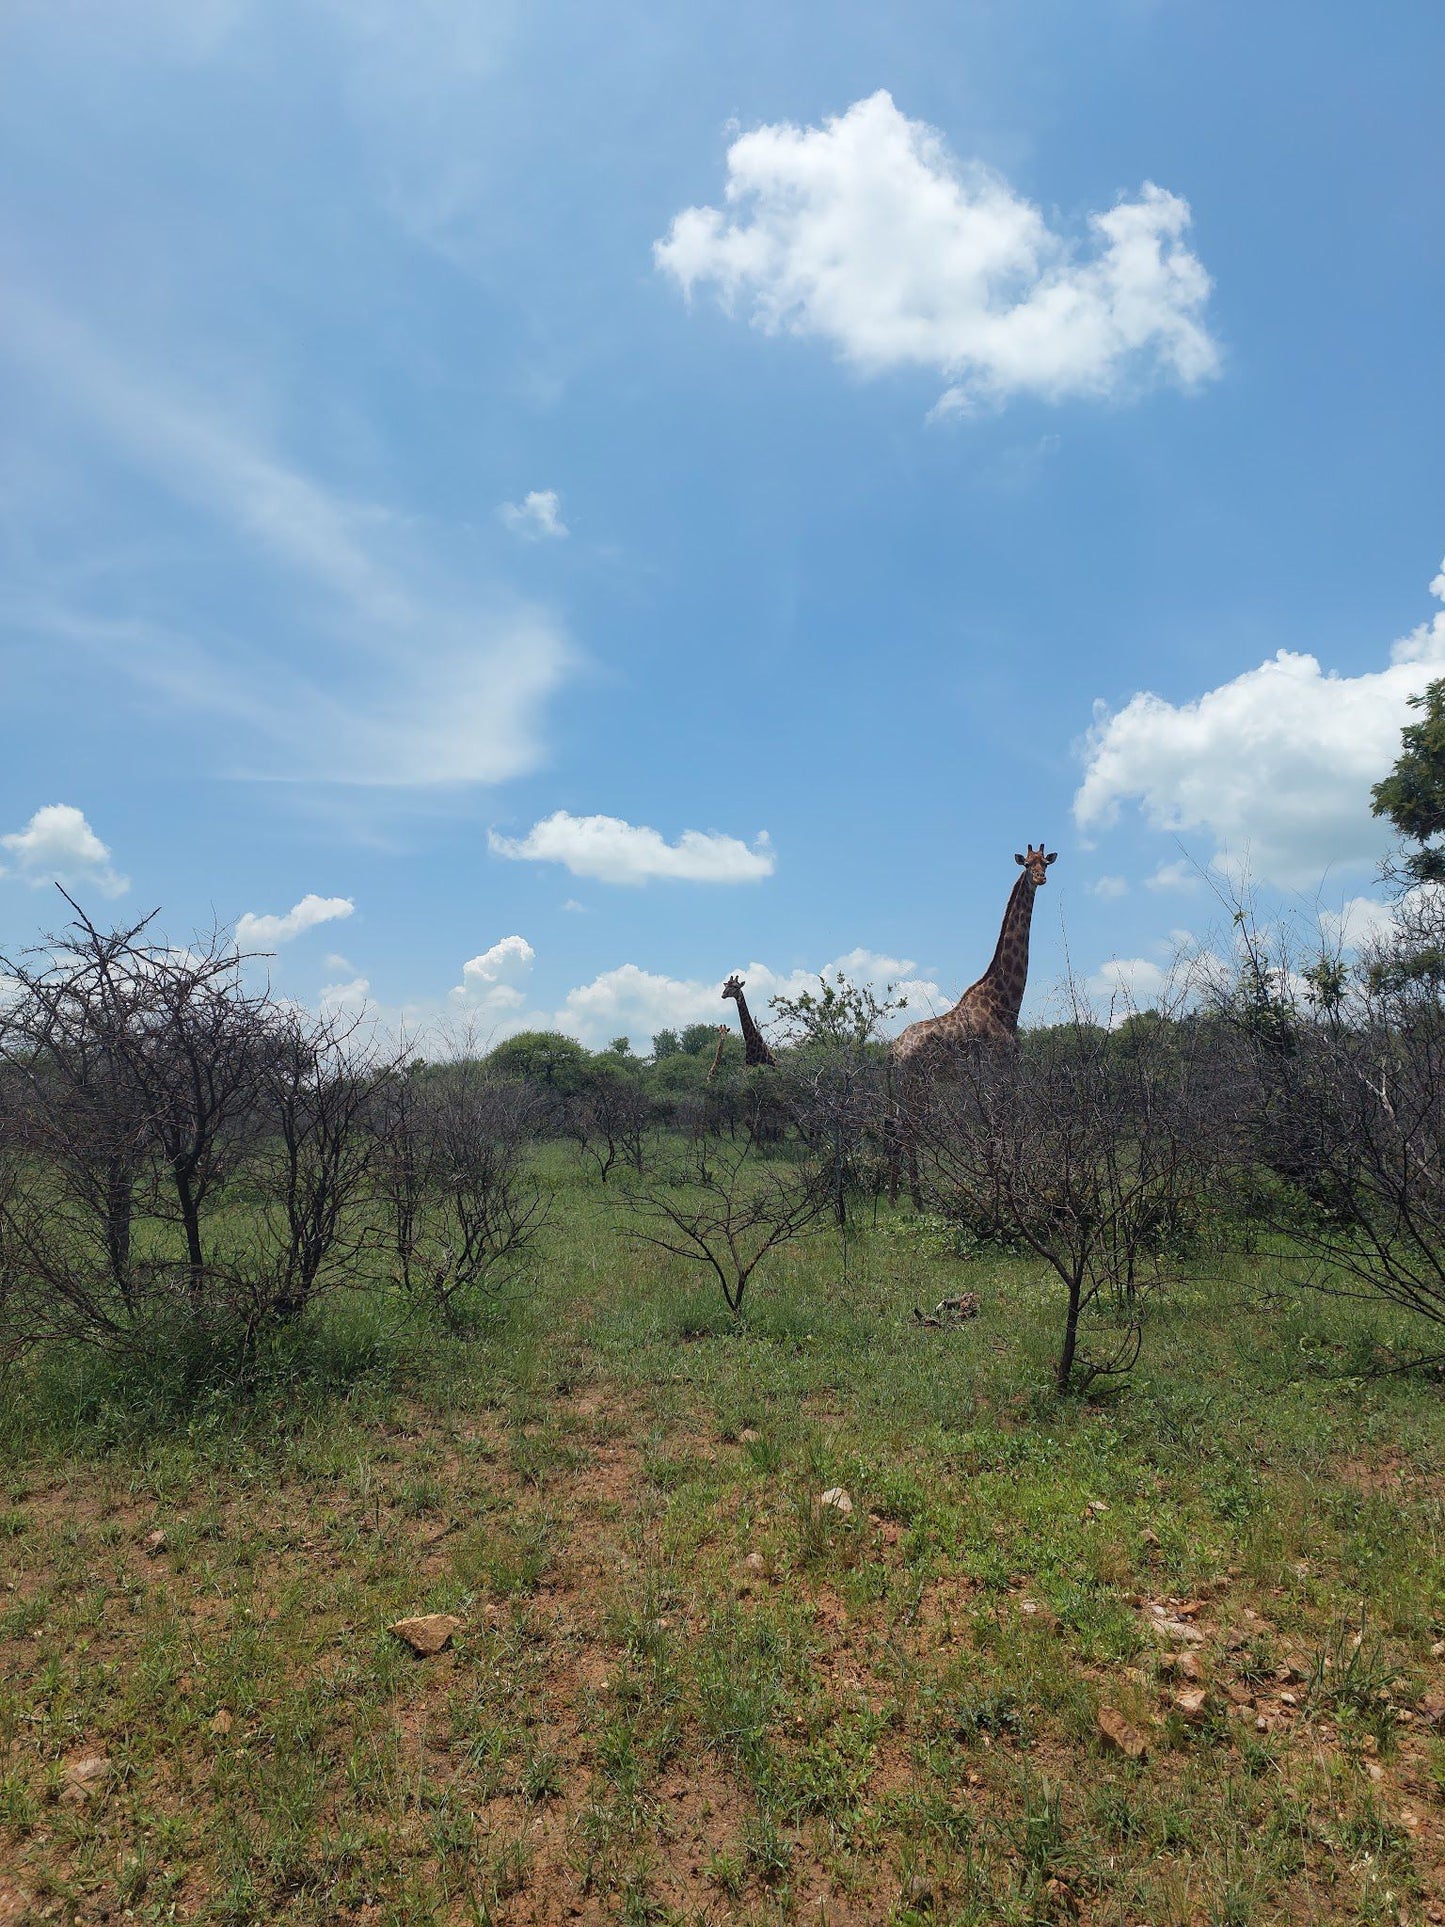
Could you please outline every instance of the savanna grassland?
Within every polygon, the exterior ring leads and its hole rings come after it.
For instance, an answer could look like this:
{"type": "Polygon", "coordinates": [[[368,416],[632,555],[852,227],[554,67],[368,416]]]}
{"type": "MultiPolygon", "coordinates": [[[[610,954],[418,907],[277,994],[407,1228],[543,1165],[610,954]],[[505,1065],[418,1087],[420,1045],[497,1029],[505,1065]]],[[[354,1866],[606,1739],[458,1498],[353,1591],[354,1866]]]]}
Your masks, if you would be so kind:
{"type": "Polygon", "coordinates": [[[1036,1262],[982,1250],[964,1261],[908,1213],[865,1215],[844,1252],[832,1225],[772,1255],[735,1319],[696,1269],[639,1241],[621,1198],[560,1145],[543,1153],[551,1221],[520,1276],[465,1334],[396,1321],[361,1293],[255,1364],[246,1387],[149,1374],[69,1348],[42,1355],[7,1381],[0,1474],[0,1921],[429,1922],[1224,1923],[1445,1921],[1444,1405],[1429,1372],[1379,1372],[1382,1347],[1412,1344],[1395,1316],[1307,1293],[1288,1254],[1200,1258],[1147,1306],[1141,1359],[1128,1383],[1094,1404],[1050,1389],[1062,1294],[1036,1262]],[[435,1611],[460,1622],[446,1650],[417,1658],[387,1626],[435,1611]],[[923,1329],[912,1309],[967,1288],[982,1311],[958,1329],[923,1329]]]}

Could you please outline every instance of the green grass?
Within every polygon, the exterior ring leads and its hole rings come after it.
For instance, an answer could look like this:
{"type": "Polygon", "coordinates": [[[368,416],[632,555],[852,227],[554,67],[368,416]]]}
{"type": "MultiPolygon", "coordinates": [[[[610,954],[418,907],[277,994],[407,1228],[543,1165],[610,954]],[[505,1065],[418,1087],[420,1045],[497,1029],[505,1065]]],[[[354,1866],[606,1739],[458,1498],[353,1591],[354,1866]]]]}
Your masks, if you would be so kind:
{"type": "Polygon", "coordinates": [[[421,1923],[581,1917],[647,1921],[1141,1922],[1422,1921],[1445,1850],[1445,1755],[1427,1716],[1445,1685],[1441,1395],[1427,1378],[1364,1369],[1411,1334],[1392,1318],[1306,1294],[1285,1257],[1211,1258],[1148,1309],[1144,1353],[1128,1387],[1105,1403],[1059,1402],[1048,1389],[1060,1298],[1036,1266],[980,1248],[964,1259],[886,1211],[841,1254],[833,1232],[776,1254],[737,1320],[679,1262],[629,1240],[622,1202],[554,1153],[554,1219],[525,1279],[460,1336],[390,1329],[363,1293],[237,1379],[194,1359],[149,1374],[79,1355],[50,1358],[11,1386],[0,1417],[0,1893],[54,1919],[421,1923]],[[1148,1601],[1187,1611],[1205,1707],[1187,1716],[1149,1626],[1148,1601]],[[422,1610],[454,1612],[464,1624],[449,1652],[416,1661],[384,1628],[422,1610]],[[920,1331],[911,1310],[961,1288],[981,1294],[983,1315],[955,1331],[920,1331]],[[1111,1706],[1148,1739],[1143,1762],[1107,1748],[1095,1722],[1111,1706]],[[98,1753],[109,1771],[81,1793],[68,1769],[98,1753]],[[852,1495],[850,1514],[817,1503],[836,1484],[852,1495]]]}

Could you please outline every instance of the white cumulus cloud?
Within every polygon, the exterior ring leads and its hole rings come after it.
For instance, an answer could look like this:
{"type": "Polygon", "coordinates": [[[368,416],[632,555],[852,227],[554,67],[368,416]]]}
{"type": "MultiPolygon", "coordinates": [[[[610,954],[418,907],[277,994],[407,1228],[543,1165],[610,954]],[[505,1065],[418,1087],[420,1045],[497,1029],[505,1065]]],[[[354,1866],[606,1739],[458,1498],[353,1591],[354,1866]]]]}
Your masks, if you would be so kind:
{"type": "Polygon", "coordinates": [[[344,897],[323,898],[309,892],[286,912],[279,914],[244,913],[236,924],[237,949],[245,951],[283,943],[318,925],[348,918],[354,913],[354,900],[344,897]]]}
{"type": "Polygon", "coordinates": [[[0,836],[0,846],[10,854],[19,875],[36,886],[56,880],[70,888],[90,887],[107,896],[117,896],[129,889],[129,879],[118,874],[112,865],[110,848],[98,837],[79,808],[65,804],[50,804],[37,809],[23,829],[0,836]]]}
{"type": "Polygon", "coordinates": [[[776,863],[765,832],[750,846],[734,837],[716,832],[686,831],[671,844],[657,830],[605,815],[579,817],[561,809],[538,823],[520,840],[489,833],[491,852],[509,859],[562,863],[572,874],[615,884],[640,884],[656,879],[728,884],[756,881],[772,874],[776,863]]]}
{"type": "Polygon", "coordinates": [[[695,205],[677,215],[654,260],[687,293],[709,284],[729,311],[744,304],[760,330],[821,338],[864,374],[909,366],[931,371],[949,382],[939,405],[944,412],[968,406],[971,399],[1111,393],[1143,373],[1163,373],[1188,386],[1216,372],[1220,354],[1202,319],[1211,280],[1184,240],[1191,218],[1187,202],[1147,181],[1137,197],[1090,217],[1091,245],[1083,251],[1050,227],[1041,212],[983,163],[956,161],[935,129],[904,115],[882,90],[813,128],[771,123],[739,136],[727,151],[726,209],[695,205]]]}
{"type": "MultiPolygon", "coordinates": [[[[657,1031],[697,1022],[727,1022],[734,1008],[720,997],[725,974],[706,981],[677,979],[628,963],[601,973],[589,983],[570,990],[552,1022],[594,1048],[625,1032],[642,1049],[657,1031]]],[[[857,948],[821,967],[826,977],[841,969],[852,981],[881,991],[888,983],[907,1000],[907,1010],[895,1019],[895,1028],[941,1009],[949,1001],[937,983],[918,976],[915,962],[857,948]]],[[[768,1002],[776,995],[795,997],[806,990],[817,991],[819,971],[798,969],[783,974],[755,961],[741,970],[750,1011],[765,1027],[770,1021],[768,1002]]]]}
{"type": "Polygon", "coordinates": [[[1112,959],[1102,965],[1086,979],[1086,988],[1090,996],[1105,1007],[1106,1018],[1113,1023],[1119,1023],[1133,1011],[1147,1008],[1160,994],[1171,980],[1170,972],[1153,960],[1135,957],[1124,959],[1112,959]]]}
{"type": "Polygon", "coordinates": [[[518,1007],[526,1000],[515,979],[527,977],[535,958],[534,947],[520,935],[511,935],[503,938],[483,952],[465,962],[462,973],[462,981],[452,992],[453,999],[473,1001],[493,1012],[518,1007]]]}
{"type": "MultiPolygon", "coordinates": [[[[1099,832],[1116,822],[1122,804],[1136,803],[1149,827],[1172,832],[1202,831],[1213,840],[1215,863],[1225,868],[1246,863],[1254,877],[1289,887],[1309,887],[1331,866],[1362,867],[1378,859],[1391,839],[1388,827],[1370,812],[1370,790],[1400,754],[1400,730],[1411,719],[1407,699],[1445,672],[1444,611],[1394,645],[1388,666],[1351,677],[1324,670],[1315,656],[1286,650],[1192,701],[1179,704],[1142,692],[1112,715],[1100,707],[1086,744],[1086,770],[1073,804],[1076,820],[1085,832],[1099,832]]],[[[1445,601],[1444,570],[1430,586],[1445,601]]]]}
{"type": "Polygon", "coordinates": [[[555,490],[530,491],[520,503],[503,503],[497,511],[505,525],[514,533],[529,539],[564,538],[570,533],[560,514],[560,497],[555,490]]]}
{"type": "Polygon", "coordinates": [[[370,1009],[370,982],[365,976],[357,976],[348,981],[329,984],[322,988],[318,999],[323,1014],[360,1013],[370,1009]]]}
{"type": "Polygon", "coordinates": [[[484,952],[466,962],[463,967],[464,978],[486,983],[497,981],[509,968],[526,968],[534,961],[535,953],[533,946],[519,935],[511,935],[502,939],[484,952]]]}

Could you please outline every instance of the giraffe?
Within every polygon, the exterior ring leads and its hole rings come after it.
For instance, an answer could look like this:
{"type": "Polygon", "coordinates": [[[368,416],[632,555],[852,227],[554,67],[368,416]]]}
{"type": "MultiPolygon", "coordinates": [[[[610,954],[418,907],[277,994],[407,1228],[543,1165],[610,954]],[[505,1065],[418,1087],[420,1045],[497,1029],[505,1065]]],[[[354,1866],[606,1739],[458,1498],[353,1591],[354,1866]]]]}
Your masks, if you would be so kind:
{"type": "Polygon", "coordinates": [[[730,1032],[729,1027],[725,1024],[720,1024],[718,1028],[718,1039],[712,1063],[704,1081],[710,1083],[720,1067],[730,1032]]]}
{"type": "MultiPolygon", "coordinates": [[[[890,1050],[890,1067],[897,1075],[899,1090],[894,1131],[908,1155],[911,1194],[916,1208],[921,1206],[915,1146],[906,1121],[909,1108],[925,1094],[929,1081],[938,1076],[959,1053],[984,1044],[1015,1045],[1027,976],[1030,928],[1036,891],[1045,884],[1047,869],[1057,858],[1041,844],[1014,858],[1022,870],[1007,901],[996,949],[988,968],[948,1012],[910,1024],[894,1041],[890,1050]]],[[[896,1196],[896,1150],[890,1191],[896,1196]]]]}
{"type": "Polygon", "coordinates": [[[749,1066],[763,1065],[776,1066],[776,1059],[752,1017],[743,994],[744,980],[735,972],[727,980],[722,991],[722,998],[736,1001],[745,1048],[745,1063],[749,1066]]]}

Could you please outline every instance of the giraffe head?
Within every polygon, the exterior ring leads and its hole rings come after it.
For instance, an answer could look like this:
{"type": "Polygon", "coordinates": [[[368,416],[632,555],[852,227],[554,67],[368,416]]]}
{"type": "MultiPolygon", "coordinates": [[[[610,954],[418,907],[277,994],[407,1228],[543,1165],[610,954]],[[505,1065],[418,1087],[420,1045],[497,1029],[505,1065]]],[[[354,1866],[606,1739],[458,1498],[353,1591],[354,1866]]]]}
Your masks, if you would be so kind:
{"type": "Polygon", "coordinates": [[[733,973],[726,981],[721,994],[724,999],[738,999],[744,987],[744,981],[738,973],[733,973]]]}
{"type": "Polygon", "coordinates": [[[1015,861],[1024,868],[1032,885],[1035,889],[1045,884],[1047,867],[1056,861],[1057,853],[1046,853],[1042,840],[1036,850],[1032,844],[1026,845],[1027,855],[1015,853],[1015,861]]]}

